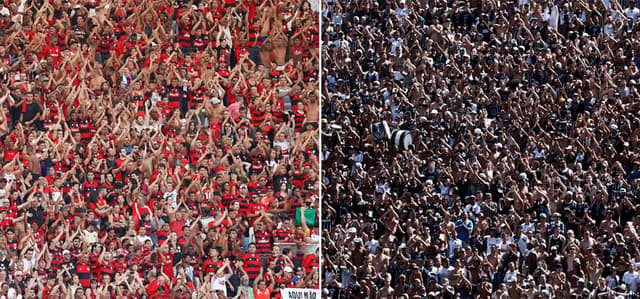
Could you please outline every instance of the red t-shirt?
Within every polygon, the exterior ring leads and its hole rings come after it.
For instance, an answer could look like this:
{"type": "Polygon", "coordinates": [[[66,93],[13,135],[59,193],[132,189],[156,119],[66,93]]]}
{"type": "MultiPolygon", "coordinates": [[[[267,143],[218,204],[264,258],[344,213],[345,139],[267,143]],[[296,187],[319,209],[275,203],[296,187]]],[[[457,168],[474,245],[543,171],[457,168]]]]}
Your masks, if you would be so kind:
{"type": "Polygon", "coordinates": [[[254,298],[257,299],[268,299],[272,296],[271,295],[272,290],[268,287],[264,289],[266,290],[254,289],[254,298]]]}
{"type": "Polygon", "coordinates": [[[183,219],[179,221],[178,220],[171,222],[170,225],[171,231],[176,233],[178,238],[181,237],[182,237],[183,231],[182,233],[182,229],[185,225],[186,221],[187,220],[183,219]]]}
{"type": "MultiPolygon", "coordinates": [[[[260,203],[251,203],[249,206],[249,214],[253,214],[260,211],[264,211],[263,210],[268,212],[268,208],[267,205],[260,203]]],[[[254,224],[254,220],[258,217],[253,217],[255,218],[251,219],[251,223],[252,225],[254,224]]]]}

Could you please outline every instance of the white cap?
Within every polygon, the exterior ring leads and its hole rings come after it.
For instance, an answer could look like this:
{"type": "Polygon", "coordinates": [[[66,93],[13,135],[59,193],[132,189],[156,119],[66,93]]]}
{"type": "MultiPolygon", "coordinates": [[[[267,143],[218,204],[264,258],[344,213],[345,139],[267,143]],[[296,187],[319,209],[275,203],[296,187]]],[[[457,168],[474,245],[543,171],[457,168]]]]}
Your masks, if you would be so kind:
{"type": "Polygon", "coordinates": [[[288,266],[285,266],[284,271],[285,272],[294,272],[292,268],[288,266]]]}
{"type": "Polygon", "coordinates": [[[220,103],[220,99],[216,97],[212,97],[214,98],[211,98],[210,102],[215,105],[220,103]]]}

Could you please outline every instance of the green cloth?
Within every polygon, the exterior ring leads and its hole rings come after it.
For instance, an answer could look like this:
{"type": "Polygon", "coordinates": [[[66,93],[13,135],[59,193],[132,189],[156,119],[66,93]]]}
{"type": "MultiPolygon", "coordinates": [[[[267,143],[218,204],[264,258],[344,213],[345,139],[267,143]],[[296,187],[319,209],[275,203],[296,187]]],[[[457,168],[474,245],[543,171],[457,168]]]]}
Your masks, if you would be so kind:
{"type": "MultiPolygon", "coordinates": [[[[305,218],[307,226],[311,227],[315,226],[317,210],[315,209],[306,209],[305,212],[305,218]]],[[[301,209],[297,207],[296,212],[296,218],[297,222],[301,224],[302,223],[301,218],[301,209]]]]}

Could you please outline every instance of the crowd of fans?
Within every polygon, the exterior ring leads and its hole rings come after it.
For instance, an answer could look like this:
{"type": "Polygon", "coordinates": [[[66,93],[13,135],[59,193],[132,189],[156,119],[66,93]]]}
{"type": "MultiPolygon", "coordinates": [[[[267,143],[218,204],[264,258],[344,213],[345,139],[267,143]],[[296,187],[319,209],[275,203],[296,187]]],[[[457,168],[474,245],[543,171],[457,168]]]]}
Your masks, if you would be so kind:
{"type": "Polygon", "coordinates": [[[280,288],[319,288],[319,232],[317,222],[319,178],[318,121],[319,14],[308,1],[238,0],[166,0],[38,1],[0,1],[0,230],[0,298],[278,298],[280,288]]]}
{"type": "Polygon", "coordinates": [[[326,0],[322,6],[322,114],[323,262],[322,291],[330,298],[636,298],[640,292],[640,142],[640,83],[640,10],[635,1],[597,0],[444,1],[422,0],[382,0],[344,1],[326,0]],[[406,130],[412,133],[413,143],[406,150],[371,129],[384,120],[392,130],[406,130]]]}

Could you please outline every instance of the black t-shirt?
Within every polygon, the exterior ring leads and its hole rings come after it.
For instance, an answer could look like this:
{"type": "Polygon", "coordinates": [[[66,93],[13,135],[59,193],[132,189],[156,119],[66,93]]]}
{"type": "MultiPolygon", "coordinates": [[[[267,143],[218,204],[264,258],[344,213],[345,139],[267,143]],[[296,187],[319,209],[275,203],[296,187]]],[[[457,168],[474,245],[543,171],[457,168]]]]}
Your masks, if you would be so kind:
{"type": "Polygon", "coordinates": [[[284,174],[285,175],[274,175],[272,181],[273,179],[273,186],[274,192],[278,192],[281,191],[281,184],[283,183],[287,183],[288,186],[288,175],[284,174]]]}
{"type": "Polygon", "coordinates": [[[428,168],[423,171],[423,174],[427,180],[432,180],[433,183],[437,182],[436,180],[438,177],[440,173],[440,171],[437,167],[430,171],[429,172],[428,168]]]}
{"type": "Polygon", "coordinates": [[[359,298],[365,295],[360,285],[356,282],[352,284],[351,284],[348,289],[349,289],[350,293],[358,298],[359,298]]]}
{"type": "Polygon", "coordinates": [[[39,112],[41,112],[40,106],[36,103],[32,103],[26,105],[25,109],[23,109],[23,121],[27,122],[33,120],[39,112]]]}
{"type": "Polygon", "coordinates": [[[0,270],[1,270],[5,271],[3,270],[9,269],[10,263],[10,261],[5,258],[1,261],[0,262],[0,270]]]}
{"type": "Polygon", "coordinates": [[[31,215],[27,220],[29,224],[35,221],[38,225],[38,226],[42,226],[44,223],[44,219],[46,215],[45,210],[40,206],[39,206],[35,208],[29,208],[28,212],[32,214],[31,215]]]}
{"type": "Polygon", "coordinates": [[[71,275],[75,274],[76,270],[75,261],[73,260],[77,258],[74,257],[69,260],[71,261],[66,262],[62,262],[59,267],[59,269],[67,269],[71,275]]]}
{"type": "Polygon", "coordinates": [[[313,180],[309,179],[304,181],[304,190],[311,191],[317,191],[313,189],[316,187],[315,186],[316,180],[313,180]]]}
{"type": "Polygon", "coordinates": [[[231,277],[229,277],[228,282],[235,287],[234,290],[229,290],[229,296],[233,296],[237,295],[237,286],[239,286],[241,280],[242,274],[238,268],[236,267],[234,263],[230,265],[232,273],[231,277]]]}
{"type": "Polygon", "coordinates": [[[113,159],[106,159],[106,165],[108,169],[117,169],[118,167],[117,162],[113,159]]]}

